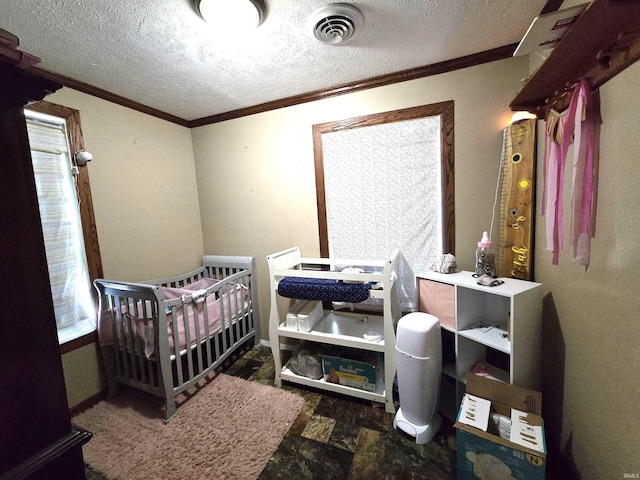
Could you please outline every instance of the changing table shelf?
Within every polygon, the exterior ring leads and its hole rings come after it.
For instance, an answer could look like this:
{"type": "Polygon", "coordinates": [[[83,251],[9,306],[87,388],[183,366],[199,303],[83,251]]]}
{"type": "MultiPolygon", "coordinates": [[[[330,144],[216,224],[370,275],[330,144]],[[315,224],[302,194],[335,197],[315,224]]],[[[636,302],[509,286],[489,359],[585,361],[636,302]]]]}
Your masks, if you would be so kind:
{"type": "Polygon", "coordinates": [[[294,247],[268,256],[271,291],[271,303],[269,329],[269,337],[275,365],[275,384],[280,386],[282,381],[290,382],[384,404],[387,412],[395,413],[391,388],[385,388],[385,379],[391,385],[396,372],[395,343],[395,327],[401,315],[397,292],[396,262],[399,250],[395,251],[388,260],[332,259],[302,257],[299,248],[294,247]],[[349,311],[325,309],[323,318],[308,333],[287,326],[284,320],[287,312],[278,305],[286,302],[278,294],[278,284],[284,277],[293,277],[327,279],[377,284],[383,287],[369,290],[369,297],[380,299],[383,307],[382,314],[378,312],[357,313],[349,311]],[[375,392],[302,376],[294,373],[284,361],[292,349],[291,340],[297,345],[302,341],[314,343],[319,351],[332,346],[344,347],[364,352],[376,352],[382,355],[382,378],[376,384],[375,392]],[[382,340],[376,342],[365,340],[364,335],[369,332],[376,332],[383,336],[382,340]],[[342,267],[357,266],[363,269],[363,273],[341,272],[342,267]]]}
{"type": "Polygon", "coordinates": [[[287,365],[282,368],[281,373],[281,380],[283,380],[304,385],[311,387],[333,392],[358,398],[369,401],[381,403],[385,403],[385,384],[382,380],[377,386],[376,392],[372,392],[339,384],[327,382],[323,379],[317,380],[298,375],[291,370],[287,365]]]}
{"type": "Polygon", "coordinates": [[[287,327],[282,322],[278,329],[279,335],[285,337],[359,349],[363,350],[385,352],[385,344],[384,339],[377,342],[366,341],[363,335],[369,331],[384,332],[384,320],[382,316],[371,314],[359,314],[328,310],[325,310],[323,319],[309,332],[303,332],[287,327]]]}

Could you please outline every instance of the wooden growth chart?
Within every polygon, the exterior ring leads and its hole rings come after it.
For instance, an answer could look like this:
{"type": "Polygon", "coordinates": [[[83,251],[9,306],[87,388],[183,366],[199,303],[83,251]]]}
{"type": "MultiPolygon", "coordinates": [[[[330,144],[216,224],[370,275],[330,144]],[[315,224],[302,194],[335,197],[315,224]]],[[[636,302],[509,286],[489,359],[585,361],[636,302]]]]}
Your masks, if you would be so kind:
{"type": "Polygon", "coordinates": [[[499,257],[498,276],[530,280],[532,276],[532,253],[535,182],[535,157],[536,119],[526,119],[512,124],[504,129],[502,156],[501,203],[499,257]]]}

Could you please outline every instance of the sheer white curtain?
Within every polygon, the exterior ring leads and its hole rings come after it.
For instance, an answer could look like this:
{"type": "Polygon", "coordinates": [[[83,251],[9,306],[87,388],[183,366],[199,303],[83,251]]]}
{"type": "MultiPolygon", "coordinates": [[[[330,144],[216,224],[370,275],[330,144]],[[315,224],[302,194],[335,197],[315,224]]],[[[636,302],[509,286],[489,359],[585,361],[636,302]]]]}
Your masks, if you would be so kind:
{"type": "Polygon", "coordinates": [[[91,293],[91,288],[86,259],[79,208],[67,139],[65,121],[33,112],[25,111],[43,233],[59,339],[60,344],[79,337],[95,330],[95,310],[91,293]]]}
{"type": "Polygon", "coordinates": [[[415,310],[415,273],[427,270],[429,256],[442,254],[441,129],[441,117],[437,115],[428,117],[325,133],[322,136],[326,206],[330,256],[334,258],[366,258],[385,259],[399,246],[401,254],[399,265],[399,294],[401,307],[406,310],[415,310]]]}

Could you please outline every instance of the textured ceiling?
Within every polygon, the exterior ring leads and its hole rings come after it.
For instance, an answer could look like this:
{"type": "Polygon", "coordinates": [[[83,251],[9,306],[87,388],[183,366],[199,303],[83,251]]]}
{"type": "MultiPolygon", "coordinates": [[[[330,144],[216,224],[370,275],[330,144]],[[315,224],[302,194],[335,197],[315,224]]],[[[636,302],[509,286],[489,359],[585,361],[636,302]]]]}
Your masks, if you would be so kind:
{"type": "Polygon", "coordinates": [[[289,97],[457,58],[519,42],[533,19],[544,8],[545,0],[351,0],[364,16],[364,25],[347,44],[332,46],[318,43],[306,21],[316,9],[334,1],[328,0],[266,0],[266,18],[258,28],[249,32],[221,34],[198,16],[190,0],[0,0],[0,28],[20,37],[20,49],[43,59],[40,68],[68,77],[186,120],[198,119],[289,97]]]}

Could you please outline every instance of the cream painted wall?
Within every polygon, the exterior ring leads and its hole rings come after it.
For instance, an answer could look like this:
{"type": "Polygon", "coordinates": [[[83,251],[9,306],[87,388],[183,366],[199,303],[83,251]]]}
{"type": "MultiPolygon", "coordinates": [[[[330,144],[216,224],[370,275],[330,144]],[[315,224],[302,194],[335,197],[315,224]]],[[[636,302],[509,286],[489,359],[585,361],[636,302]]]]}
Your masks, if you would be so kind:
{"type": "Polygon", "coordinates": [[[193,129],[192,133],[205,249],[207,253],[252,255],[256,257],[260,296],[261,338],[267,340],[269,297],[266,255],[297,244],[306,256],[319,256],[319,244],[312,134],[314,124],[450,100],[454,101],[455,131],[456,251],[459,267],[469,270],[473,268],[475,248],[484,230],[489,230],[502,143],[502,130],[510,120],[511,113],[508,107],[528,69],[527,58],[514,58],[443,74],[272,111],[193,129]]]}
{"type": "Polygon", "coordinates": [[[62,355],[63,370],[67,395],[67,401],[70,408],[71,408],[96,395],[100,392],[106,389],[106,380],[103,373],[103,368],[100,362],[97,345],[92,344],[74,350],[62,355]]]}
{"type": "MultiPolygon", "coordinates": [[[[47,101],[79,110],[86,149],[94,155],[94,160],[88,165],[97,229],[105,278],[134,281],[175,275],[193,270],[202,262],[203,246],[191,135],[188,129],[77,91],[65,88],[45,98],[47,101]]],[[[105,386],[95,346],[89,345],[63,355],[63,365],[69,406],[72,407],[100,392],[105,386]]]]}
{"type": "MultiPolygon", "coordinates": [[[[547,440],[552,448],[559,448],[582,480],[620,478],[626,473],[640,475],[640,415],[636,412],[640,392],[640,257],[638,248],[640,235],[640,190],[637,185],[640,174],[640,137],[637,132],[640,121],[640,63],[636,63],[601,87],[602,118],[601,149],[596,235],[591,244],[591,262],[587,270],[573,263],[568,228],[565,233],[566,247],[561,253],[558,266],[551,266],[551,253],[546,251],[544,218],[537,211],[535,264],[536,280],[542,282],[546,293],[544,325],[543,407],[547,428],[547,440]]],[[[565,219],[569,220],[570,164],[565,189],[565,219]]],[[[538,162],[538,178],[542,178],[542,162],[538,162]]],[[[540,199],[542,185],[538,184],[537,194],[540,199]]]]}
{"type": "Polygon", "coordinates": [[[80,113],[86,149],[94,155],[94,159],[88,166],[98,234],[105,278],[134,281],[171,276],[190,271],[202,263],[203,244],[191,138],[189,129],[83,93],[66,88],[47,97],[47,101],[78,109],[80,113]]]}

